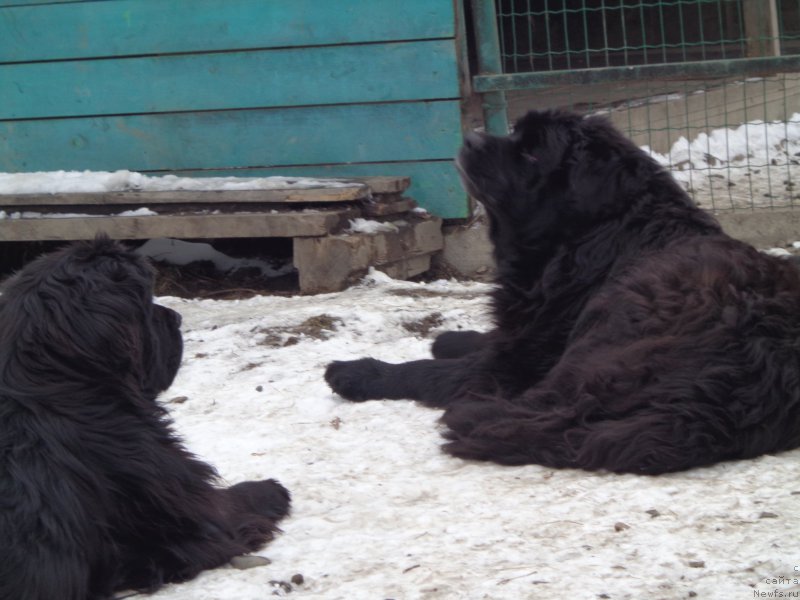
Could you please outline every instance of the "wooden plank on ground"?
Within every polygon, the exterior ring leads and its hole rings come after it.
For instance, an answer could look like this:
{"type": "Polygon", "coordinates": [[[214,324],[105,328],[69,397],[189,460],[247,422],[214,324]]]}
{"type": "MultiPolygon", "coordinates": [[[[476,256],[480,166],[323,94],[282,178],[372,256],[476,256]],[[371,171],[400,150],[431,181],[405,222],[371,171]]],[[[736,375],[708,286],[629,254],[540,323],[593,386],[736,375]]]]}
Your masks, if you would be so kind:
{"type": "Polygon", "coordinates": [[[350,187],[305,188],[260,190],[188,191],[184,190],[166,191],[136,191],[114,192],[34,194],[6,195],[0,193],[0,207],[41,206],[112,205],[137,205],[141,206],[167,204],[184,204],[271,203],[323,203],[352,202],[370,197],[370,189],[365,185],[354,184],[350,187]]]}
{"type": "MultiPolygon", "coordinates": [[[[452,158],[460,144],[460,113],[458,100],[272,109],[18,121],[0,121],[0,171],[13,172],[92,169],[97,170],[170,171],[294,165],[373,163],[452,158]]],[[[377,170],[376,175],[408,174],[401,171],[383,172],[377,170]]],[[[338,176],[358,175],[354,172],[338,176]]],[[[283,174],[278,168],[273,174],[283,174]]]]}
{"type": "Polygon", "coordinates": [[[148,0],[127,0],[79,2],[58,5],[52,0],[0,0],[0,20],[0,61],[14,62],[95,57],[235,50],[239,49],[308,46],[442,38],[452,38],[456,34],[453,0],[335,0],[148,0]]]}
{"type": "Polygon", "coordinates": [[[347,179],[333,178],[338,181],[354,181],[366,184],[374,194],[396,194],[401,193],[407,190],[411,184],[411,178],[400,176],[369,176],[365,177],[355,177],[347,179]]]}
{"type": "Polygon", "coordinates": [[[294,238],[293,261],[298,270],[300,289],[305,292],[326,292],[341,290],[350,282],[362,276],[370,266],[389,265],[439,251],[443,246],[440,218],[403,224],[396,232],[382,232],[374,235],[364,234],[349,234],[309,238],[294,238]]]}
{"type": "Polygon", "coordinates": [[[323,236],[340,229],[350,219],[357,217],[361,213],[356,209],[340,209],[336,210],[275,213],[245,213],[210,215],[183,215],[128,217],[95,217],[8,219],[0,220],[0,241],[69,240],[92,239],[99,232],[104,232],[114,239],[143,239],[169,237],[184,239],[207,238],[323,236]]]}
{"type": "Polygon", "coordinates": [[[42,62],[0,65],[0,119],[27,119],[45,117],[70,117],[187,111],[400,101],[420,99],[458,98],[459,90],[454,41],[449,39],[411,42],[308,48],[53,62],[42,62]]]}
{"type": "Polygon", "coordinates": [[[428,254],[412,257],[383,265],[376,266],[379,271],[384,272],[392,278],[405,280],[425,272],[429,270],[431,261],[432,254],[428,254]]]}
{"type": "Polygon", "coordinates": [[[368,202],[364,204],[363,209],[365,216],[372,217],[378,217],[399,214],[410,211],[418,206],[412,198],[399,198],[392,201],[368,202]]]}

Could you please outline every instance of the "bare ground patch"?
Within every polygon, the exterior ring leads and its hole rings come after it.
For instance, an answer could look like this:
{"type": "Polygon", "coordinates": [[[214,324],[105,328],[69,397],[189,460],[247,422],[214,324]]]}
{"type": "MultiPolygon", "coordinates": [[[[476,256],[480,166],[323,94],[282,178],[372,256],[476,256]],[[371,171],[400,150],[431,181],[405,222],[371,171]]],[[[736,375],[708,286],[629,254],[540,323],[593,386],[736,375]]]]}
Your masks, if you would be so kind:
{"type": "Polygon", "coordinates": [[[333,334],[344,323],[341,319],[323,313],[309,318],[296,326],[274,327],[257,327],[252,330],[253,334],[265,336],[258,344],[274,348],[291,346],[297,344],[302,337],[323,340],[329,339],[333,334]]]}

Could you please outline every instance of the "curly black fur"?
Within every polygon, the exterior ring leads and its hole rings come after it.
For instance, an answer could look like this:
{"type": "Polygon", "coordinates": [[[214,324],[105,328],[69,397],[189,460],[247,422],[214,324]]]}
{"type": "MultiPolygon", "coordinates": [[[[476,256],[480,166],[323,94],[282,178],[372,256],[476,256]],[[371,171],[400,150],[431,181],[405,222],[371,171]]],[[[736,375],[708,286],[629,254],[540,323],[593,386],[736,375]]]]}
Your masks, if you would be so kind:
{"type": "Polygon", "coordinates": [[[325,377],[333,389],[348,399],[411,398],[446,409],[442,419],[448,428],[446,450],[454,455],[509,464],[536,463],[549,466],[654,474],[791,449],[800,445],[800,275],[793,264],[765,255],[723,233],[714,218],[696,207],[668,173],[602,118],[550,111],[528,113],[508,137],[468,134],[457,161],[467,190],[486,206],[498,270],[498,286],[492,298],[496,328],[486,334],[450,332],[435,341],[434,359],[394,365],[370,359],[330,364],[325,377]]]}
{"type": "Polygon", "coordinates": [[[182,581],[262,546],[277,532],[276,522],[288,513],[289,493],[276,481],[244,482],[227,489],[215,487],[215,469],[191,456],[173,432],[166,412],[154,399],[170,385],[179,367],[182,351],[179,314],[152,303],[152,274],[143,260],[105,237],[92,242],[79,243],[32,262],[8,283],[0,299],[0,598],[27,600],[96,600],[109,598],[122,589],[153,591],[164,583],[182,581]]]}

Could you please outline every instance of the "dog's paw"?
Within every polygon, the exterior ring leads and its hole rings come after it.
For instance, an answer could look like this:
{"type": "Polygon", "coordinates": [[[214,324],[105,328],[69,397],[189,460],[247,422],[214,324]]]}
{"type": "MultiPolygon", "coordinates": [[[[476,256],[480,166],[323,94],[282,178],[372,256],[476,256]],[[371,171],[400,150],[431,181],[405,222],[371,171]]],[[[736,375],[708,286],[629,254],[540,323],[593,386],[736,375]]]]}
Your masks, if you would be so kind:
{"type": "Polygon", "coordinates": [[[228,492],[234,499],[236,505],[239,510],[256,514],[266,517],[274,521],[280,520],[289,513],[291,497],[289,491],[275,479],[256,481],[247,481],[236,484],[229,488],[228,492]]]}
{"type": "Polygon", "coordinates": [[[348,400],[359,401],[379,398],[369,391],[375,388],[375,384],[383,375],[385,363],[371,358],[365,358],[360,360],[350,361],[336,361],[328,365],[325,374],[325,380],[334,392],[348,400]]]}
{"type": "Polygon", "coordinates": [[[483,345],[486,335],[478,332],[469,330],[471,331],[450,331],[444,332],[437,336],[432,345],[431,350],[433,357],[437,359],[458,358],[479,350],[483,345]]]}

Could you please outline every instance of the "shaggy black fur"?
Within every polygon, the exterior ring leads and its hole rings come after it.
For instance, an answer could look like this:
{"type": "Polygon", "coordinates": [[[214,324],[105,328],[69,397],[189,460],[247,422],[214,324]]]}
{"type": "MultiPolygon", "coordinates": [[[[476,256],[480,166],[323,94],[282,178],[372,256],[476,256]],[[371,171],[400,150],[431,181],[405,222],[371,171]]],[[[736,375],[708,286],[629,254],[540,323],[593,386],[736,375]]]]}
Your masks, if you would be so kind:
{"type": "Polygon", "coordinates": [[[446,450],[457,456],[509,464],[536,463],[549,466],[654,474],[796,448],[800,443],[800,278],[796,267],[726,236],[712,217],[696,207],[671,176],[603,119],[556,112],[532,112],[520,120],[510,137],[469,134],[457,161],[467,190],[487,207],[498,270],[498,287],[492,298],[496,328],[487,334],[446,333],[434,343],[434,359],[394,365],[370,359],[330,364],[325,377],[334,390],[350,400],[411,398],[446,409],[442,419],[449,429],[446,450]]]}
{"type": "Polygon", "coordinates": [[[26,600],[98,600],[112,597],[115,591],[125,589],[152,591],[164,583],[190,579],[202,570],[220,566],[233,557],[257,549],[274,536],[277,521],[288,513],[289,493],[276,481],[245,482],[226,489],[215,487],[216,474],[212,467],[192,457],[172,431],[166,411],[154,399],[172,383],[183,353],[179,314],[152,303],[152,274],[140,258],[105,238],[79,244],[34,261],[9,282],[0,299],[0,598],[26,600]]]}

